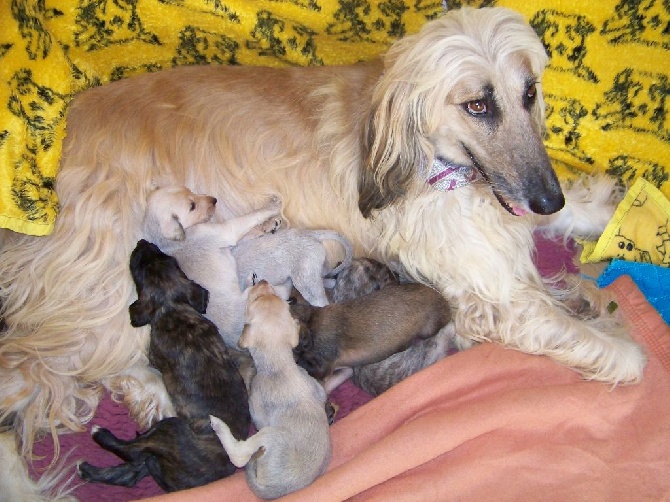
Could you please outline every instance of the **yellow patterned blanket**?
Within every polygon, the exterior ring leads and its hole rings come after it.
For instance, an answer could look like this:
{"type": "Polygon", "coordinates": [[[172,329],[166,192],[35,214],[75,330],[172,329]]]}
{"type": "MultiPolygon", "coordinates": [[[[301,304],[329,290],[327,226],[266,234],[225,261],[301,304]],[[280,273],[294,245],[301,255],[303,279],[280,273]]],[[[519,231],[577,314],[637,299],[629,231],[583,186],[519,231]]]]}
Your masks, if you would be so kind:
{"type": "MultiPolygon", "coordinates": [[[[68,103],[79,90],[140,73],[186,64],[297,65],[343,64],[369,59],[383,52],[394,39],[417,30],[427,19],[439,15],[444,8],[440,0],[152,0],[4,0],[0,5],[0,227],[35,235],[50,234],[59,209],[55,187],[68,103]]],[[[552,59],[544,81],[548,121],[547,148],[563,176],[572,171],[607,171],[627,182],[643,177],[670,196],[670,119],[667,108],[670,91],[670,6],[664,0],[601,0],[597,2],[570,0],[491,0],[467,1],[449,0],[446,7],[500,5],[521,11],[540,35],[552,59]]]]}

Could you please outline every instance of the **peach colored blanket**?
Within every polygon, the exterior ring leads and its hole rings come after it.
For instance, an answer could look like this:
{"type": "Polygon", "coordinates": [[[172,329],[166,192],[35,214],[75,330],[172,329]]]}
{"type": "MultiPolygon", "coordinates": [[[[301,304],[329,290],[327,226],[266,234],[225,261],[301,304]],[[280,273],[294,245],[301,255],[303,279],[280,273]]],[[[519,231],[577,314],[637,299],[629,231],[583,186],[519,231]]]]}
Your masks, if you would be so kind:
{"type": "MultiPolygon", "coordinates": [[[[611,285],[635,338],[647,348],[649,361],[642,384],[612,388],[597,382],[583,382],[576,374],[543,357],[531,356],[488,343],[449,357],[409,379],[360,408],[332,427],[334,457],[329,471],[310,486],[281,500],[318,502],[347,500],[412,501],[541,500],[545,501],[670,500],[670,329],[644,298],[627,275],[611,285]]],[[[207,486],[150,499],[157,502],[195,500],[199,502],[256,500],[247,486],[242,472],[207,486]]]]}

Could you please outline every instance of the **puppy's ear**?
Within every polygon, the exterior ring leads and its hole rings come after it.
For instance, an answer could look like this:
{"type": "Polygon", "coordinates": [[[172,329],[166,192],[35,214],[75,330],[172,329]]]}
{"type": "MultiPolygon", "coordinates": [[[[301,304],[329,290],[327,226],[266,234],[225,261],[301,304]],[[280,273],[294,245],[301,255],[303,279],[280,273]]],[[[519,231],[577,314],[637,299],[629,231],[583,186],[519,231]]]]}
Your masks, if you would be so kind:
{"type": "Polygon", "coordinates": [[[297,320],[293,319],[292,318],[293,326],[293,333],[290,341],[292,349],[298,346],[300,341],[300,332],[301,328],[300,324],[297,320]]]}
{"type": "Polygon", "coordinates": [[[209,292],[204,288],[195,282],[191,282],[188,292],[187,296],[187,300],[190,306],[194,308],[194,309],[201,314],[205,314],[207,308],[209,297],[209,292]]]}
{"type": "Polygon", "coordinates": [[[150,323],[153,317],[154,309],[149,308],[146,302],[139,298],[129,306],[129,314],[132,327],[139,327],[144,326],[150,323]]]}
{"type": "Polygon", "coordinates": [[[417,121],[423,120],[423,101],[420,96],[409,98],[414,94],[409,84],[386,74],[381,78],[373,95],[372,107],[369,112],[361,141],[364,161],[358,180],[359,208],[364,217],[369,217],[373,210],[383,209],[404,196],[413,182],[418,170],[428,156],[424,150],[431,148],[422,130],[424,126],[417,121]]]}
{"type": "Polygon", "coordinates": [[[238,347],[242,349],[248,349],[251,345],[251,341],[250,339],[251,335],[250,331],[251,329],[249,325],[245,324],[242,332],[238,341],[238,347]]]}
{"type": "Polygon", "coordinates": [[[162,236],[168,240],[181,241],[185,240],[185,232],[183,227],[176,214],[172,214],[169,218],[160,218],[160,227],[162,236]]]}

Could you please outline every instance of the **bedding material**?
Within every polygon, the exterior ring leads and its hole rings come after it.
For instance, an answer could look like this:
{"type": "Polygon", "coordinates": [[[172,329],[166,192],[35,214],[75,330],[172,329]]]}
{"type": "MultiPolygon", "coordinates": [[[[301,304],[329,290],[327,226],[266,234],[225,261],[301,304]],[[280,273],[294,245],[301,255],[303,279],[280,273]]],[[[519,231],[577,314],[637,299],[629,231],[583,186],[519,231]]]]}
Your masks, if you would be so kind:
{"type": "MultiPolygon", "coordinates": [[[[629,277],[621,277],[610,286],[617,297],[622,314],[630,324],[633,336],[645,347],[650,359],[641,384],[612,388],[600,383],[582,381],[578,375],[546,358],[528,355],[492,344],[483,344],[447,358],[408,379],[363,406],[332,427],[334,455],[329,471],[307,488],[281,499],[286,501],[405,500],[513,501],[522,500],[564,501],[569,500],[592,501],[615,500],[657,501],[670,498],[670,420],[670,329],[648,303],[629,277]]],[[[246,484],[243,472],[204,487],[150,499],[155,502],[243,500],[256,500],[246,484]]]]}

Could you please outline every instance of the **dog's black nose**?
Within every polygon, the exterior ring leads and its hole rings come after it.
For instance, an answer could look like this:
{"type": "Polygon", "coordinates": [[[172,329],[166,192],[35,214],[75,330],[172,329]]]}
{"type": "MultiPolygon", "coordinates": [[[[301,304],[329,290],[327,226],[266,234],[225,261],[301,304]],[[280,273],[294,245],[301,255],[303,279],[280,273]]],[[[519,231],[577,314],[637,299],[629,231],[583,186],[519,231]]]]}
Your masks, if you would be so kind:
{"type": "Polygon", "coordinates": [[[547,215],[555,213],[562,209],[565,203],[565,199],[562,192],[558,192],[557,194],[539,196],[534,198],[529,201],[529,208],[534,213],[542,215],[547,215]]]}

